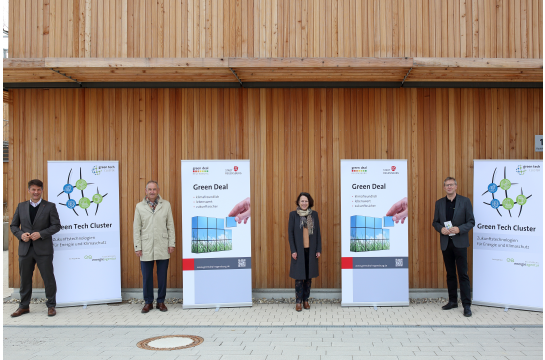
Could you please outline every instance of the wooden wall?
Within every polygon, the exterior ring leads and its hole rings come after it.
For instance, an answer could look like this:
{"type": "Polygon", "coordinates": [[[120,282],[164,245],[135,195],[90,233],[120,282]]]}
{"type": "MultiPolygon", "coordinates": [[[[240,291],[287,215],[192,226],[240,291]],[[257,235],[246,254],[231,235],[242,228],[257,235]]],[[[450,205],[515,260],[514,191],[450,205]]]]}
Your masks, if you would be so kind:
{"type": "MultiPolygon", "coordinates": [[[[172,202],[179,245],[181,241],[180,159],[251,159],[253,288],[285,288],[294,285],[288,274],[290,256],[287,238],[288,212],[294,208],[293,202],[300,191],[309,191],[316,200],[315,209],[320,213],[324,244],[319,278],[315,282],[316,287],[337,288],[341,287],[340,246],[340,159],[408,159],[410,206],[409,230],[410,288],[445,288],[446,282],[438,236],[431,225],[435,200],[443,195],[442,180],[449,175],[459,179],[459,193],[473,198],[473,159],[542,159],[543,153],[534,153],[534,135],[543,133],[543,89],[395,89],[89,89],[11,90],[9,186],[13,193],[9,200],[10,215],[18,202],[27,200],[26,183],[31,178],[47,179],[47,160],[120,160],[122,288],[142,287],[139,263],[132,246],[132,221],[135,204],[143,198],[145,183],[151,179],[159,180],[162,196],[172,202]]],[[[182,288],[182,251],[178,245],[169,267],[169,287],[182,288]]],[[[10,287],[19,287],[17,243],[11,235],[9,281],[10,287]]],[[[39,276],[34,276],[35,286],[43,286],[39,276]]],[[[470,250],[470,275],[472,259],[470,250]]]]}
{"type": "Polygon", "coordinates": [[[20,0],[9,2],[10,34],[9,38],[10,58],[72,57],[173,57],[402,57],[543,58],[543,0],[231,0],[20,0]]]}
{"type": "MultiPolygon", "coordinates": [[[[9,195],[8,192],[8,170],[9,168],[8,163],[3,163],[3,204],[7,204],[9,195]]],[[[3,205],[3,221],[7,221],[8,218],[5,216],[8,215],[6,205],[3,205]]]]}
{"type": "MultiPolygon", "coordinates": [[[[9,197],[8,190],[8,163],[3,163],[3,204],[7,204],[8,195],[9,197]]],[[[3,141],[9,141],[9,123],[3,121],[3,141]]],[[[3,102],[3,120],[9,120],[9,102],[3,102]]],[[[7,207],[3,205],[3,216],[5,222],[7,218],[6,219],[7,211],[7,207]]],[[[9,100],[8,98],[3,100],[9,100]]]]}

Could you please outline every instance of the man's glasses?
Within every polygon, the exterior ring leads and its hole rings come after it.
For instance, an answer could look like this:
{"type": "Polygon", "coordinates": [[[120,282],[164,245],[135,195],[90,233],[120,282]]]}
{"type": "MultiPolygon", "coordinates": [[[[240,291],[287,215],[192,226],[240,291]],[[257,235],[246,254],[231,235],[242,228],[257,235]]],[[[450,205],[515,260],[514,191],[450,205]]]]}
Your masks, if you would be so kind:
{"type": "Polygon", "coordinates": [[[446,184],[443,186],[448,187],[453,187],[456,185],[454,184],[446,184]]]}

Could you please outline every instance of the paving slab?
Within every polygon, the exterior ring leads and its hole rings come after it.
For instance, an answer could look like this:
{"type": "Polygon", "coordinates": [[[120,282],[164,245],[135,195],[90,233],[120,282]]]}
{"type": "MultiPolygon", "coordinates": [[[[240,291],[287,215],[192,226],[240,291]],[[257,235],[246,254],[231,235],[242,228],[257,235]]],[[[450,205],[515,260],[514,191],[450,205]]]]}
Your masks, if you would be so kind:
{"type": "MultiPolygon", "coordinates": [[[[398,360],[405,359],[526,359],[543,358],[542,347],[526,347],[522,345],[511,347],[507,350],[497,346],[489,346],[491,340],[496,340],[499,345],[505,336],[526,334],[526,338],[520,339],[527,343],[542,342],[543,330],[540,326],[527,328],[521,333],[517,327],[505,328],[498,339],[490,338],[493,328],[479,327],[468,328],[468,334],[454,337],[443,327],[427,327],[424,332],[441,343],[441,346],[424,347],[409,343],[405,346],[392,340],[392,335],[399,333],[399,328],[379,328],[378,341],[369,342],[362,338],[360,342],[348,342],[345,346],[328,346],[324,338],[328,330],[322,327],[311,328],[303,327],[273,328],[275,332],[285,332],[292,336],[291,342],[279,341],[278,333],[259,327],[234,328],[227,326],[187,327],[181,326],[161,327],[111,326],[79,325],[4,325],[4,358],[15,358],[19,360],[52,358],[59,359],[83,359],[87,358],[113,360],[122,358],[129,359],[193,359],[197,360],[262,359],[268,360],[279,359],[353,359],[379,359],[383,360],[394,359],[398,360]],[[202,336],[204,340],[203,344],[189,349],[168,351],[156,351],[144,350],[136,347],[137,342],[146,338],[173,334],[202,336]],[[308,335],[301,342],[297,337],[297,329],[308,335]],[[234,344],[232,334],[243,335],[234,344]],[[459,346],[471,339],[471,347],[459,346]]],[[[364,330],[369,333],[373,333],[373,328],[345,327],[343,333],[358,336],[364,330]]],[[[422,327],[415,327],[414,331],[422,332],[422,327]]],[[[414,328],[405,328],[409,332],[414,328]]]]}
{"type": "MultiPolygon", "coordinates": [[[[296,312],[291,304],[259,304],[246,309],[242,313],[235,308],[222,308],[217,312],[213,309],[183,310],[181,303],[169,305],[169,311],[164,313],[154,309],[148,314],[140,314],[141,305],[132,304],[110,305],[91,305],[84,309],[80,306],[74,307],[58,308],[56,317],[47,317],[46,305],[40,304],[31,304],[30,313],[14,319],[8,316],[17,309],[17,304],[3,304],[4,325],[62,325],[67,323],[83,325],[104,325],[117,326],[121,325],[150,326],[210,326],[220,324],[227,326],[257,326],[261,327],[274,326],[286,327],[296,325],[341,327],[346,326],[419,326],[450,325],[460,329],[450,329],[451,334],[463,334],[465,328],[477,325],[520,325],[520,329],[527,325],[543,325],[543,314],[539,312],[512,310],[506,312],[499,308],[473,305],[473,316],[466,319],[460,311],[444,311],[436,304],[414,304],[400,308],[390,307],[378,308],[385,312],[395,312],[395,316],[386,318],[374,318],[376,311],[371,308],[344,308],[337,304],[323,304],[313,305],[315,313],[296,312]],[[331,314],[350,310],[350,315],[341,325],[329,318],[331,314]],[[426,319],[421,320],[411,317],[414,311],[426,312],[426,319]]],[[[414,334],[400,332],[402,337],[414,337],[414,334]]],[[[491,335],[502,335],[501,328],[491,335]]]]}
{"type": "MultiPolygon", "coordinates": [[[[3,304],[4,358],[21,360],[32,359],[94,359],[114,360],[118,359],[205,360],[277,360],[374,360],[430,359],[467,360],[487,360],[543,359],[543,313],[481,306],[472,306],[473,316],[465,319],[460,308],[444,312],[438,304],[412,304],[407,307],[342,307],[338,304],[315,304],[310,311],[295,312],[293,304],[261,304],[243,308],[200,309],[184,310],[181,304],[171,304],[168,312],[151,311],[147,314],[140,314],[141,305],[122,304],[97,305],[57,308],[57,317],[48,317],[45,305],[31,305],[31,312],[18,318],[8,316],[17,309],[17,304],[3,304]],[[162,351],[142,350],[135,345],[146,338],[166,335],[196,335],[204,338],[202,345],[182,350],[162,351]]],[[[4,298],[9,291],[4,278],[4,298]]]]}

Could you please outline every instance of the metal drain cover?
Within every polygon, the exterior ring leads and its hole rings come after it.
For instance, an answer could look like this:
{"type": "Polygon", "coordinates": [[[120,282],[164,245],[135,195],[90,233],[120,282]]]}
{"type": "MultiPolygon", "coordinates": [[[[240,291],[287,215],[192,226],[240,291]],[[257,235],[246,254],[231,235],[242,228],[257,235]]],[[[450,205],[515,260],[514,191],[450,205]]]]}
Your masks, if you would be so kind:
{"type": "Polygon", "coordinates": [[[168,335],[166,336],[162,336],[146,339],[141,341],[137,343],[137,347],[147,350],[162,351],[178,350],[193,347],[201,344],[205,340],[199,336],[187,335],[168,335]]]}

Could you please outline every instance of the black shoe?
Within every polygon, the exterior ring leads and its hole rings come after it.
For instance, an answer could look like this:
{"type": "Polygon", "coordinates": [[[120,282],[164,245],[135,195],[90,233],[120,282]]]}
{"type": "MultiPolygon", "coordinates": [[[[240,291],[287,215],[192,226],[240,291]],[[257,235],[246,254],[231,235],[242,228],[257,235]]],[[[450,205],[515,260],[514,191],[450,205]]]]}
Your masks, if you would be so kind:
{"type": "Polygon", "coordinates": [[[446,305],[442,306],[442,309],[444,310],[448,310],[459,307],[457,302],[448,302],[446,305]]]}
{"type": "Polygon", "coordinates": [[[464,313],[463,313],[465,317],[471,317],[472,315],[471,309],[470,306],[466,306],[465,308],[464,306],[464,313]]]}

